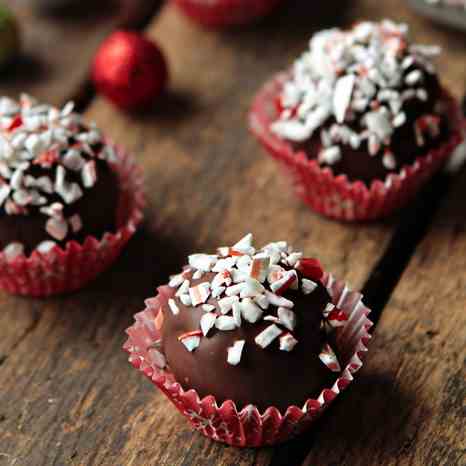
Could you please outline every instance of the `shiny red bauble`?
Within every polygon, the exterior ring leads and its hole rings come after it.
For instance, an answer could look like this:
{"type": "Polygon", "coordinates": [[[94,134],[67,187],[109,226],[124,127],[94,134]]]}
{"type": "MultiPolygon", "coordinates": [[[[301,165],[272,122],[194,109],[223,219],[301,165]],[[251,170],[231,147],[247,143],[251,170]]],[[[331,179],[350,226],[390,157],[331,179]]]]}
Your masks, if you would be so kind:
{"type": "Polygon", "coordinates": [[[166,61],[160,49],[157,45],[140,34],[128,31],[117,31],[112,34],[102,43],[95,56],[92,69],[92,78],[98,92],[106,97],[117,106],[125,110],[139,110],[149,108],[166,87],[168,79],[168,71],[166,61]]]}

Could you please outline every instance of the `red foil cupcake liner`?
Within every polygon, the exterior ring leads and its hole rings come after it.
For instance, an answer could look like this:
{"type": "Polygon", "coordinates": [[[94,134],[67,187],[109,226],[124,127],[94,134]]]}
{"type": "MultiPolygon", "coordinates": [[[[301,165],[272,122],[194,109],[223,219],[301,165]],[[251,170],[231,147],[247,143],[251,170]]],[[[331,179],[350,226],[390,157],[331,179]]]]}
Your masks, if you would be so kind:
{"type": "Polygon", "coordinates": [[[160,389],[189,421],[193,427],[204,435],[217,441],[240,447],[257,447],[281,443],[302,432],[318,418],[338,395],[352,382],[355,373],[361,368],[370,338],[369,330],[373,323],[367,317],[370,311],[362,302],[362,294],[350,290],[345,283],[337,280],[327,272],[323,278],[323,283],[330,293],[333,303],[349,316],[346,326],[336,329],[336,344],[343,369],[333,386],[322,390],[318,399],[309,399],[303,407],[289,406],[285,413],[272,406],[261,412],[255,405],[249,405],[240,410],[236,406],[234,401],[228,400],[219,405],[212,394],[201,399],[196,391],[192,389],[185,391],[166,368],[160,369],[165,356],[153,345],[161,337],[154,323],[161,308],[176,291],[168,286],[159,287],[157,296],[146,301],[146,309],[135,315],[135,322],[126,332],[129,337],[123,348],[129,353],[129,362],[143,373],[160,389]]]}
{"type": "Polygon", "coordinates": [[[218,28],[248,23],[268,14],[284,0],[172,0],[185,14],[205,26],[213,28],[218,28]]]}
{"type": "Polygon", "coordinates": [[[122,249],[134,233],[143,216],[142,211],[144,204],[143,185],[142,174],[130,156],[117,146],[113,146],[118,160],[112,166],[118,176],[121,190],[119,205],[117,211],[117,223],[119,227],[115,233],[105,232],[100,240],[89,235],[82,244],[73,240],[69,241],[64,249],[57,245],[47,252],[43,253],[36,250],[29,256],[20,255],[12,259],[8,259],[4,253],[0,251],[0,289],[13,294],[41,297],[77,290],[85,285],[110,266],[119,255],[122,249]]]}
{"type": "Polygon", "coordinates": [[[414,164],[405,167],[398,173],[388,175],[385,181],[374,180],[369,188],[361,181],[350,182],[345,175],[335,176],[329,167],[321,168],[316,160],[310,160],[303,151],[295,152],[289,142],[280,138],[270,130],[270,125],[277,118],[276,99],[289,75],[283,72],[264,85],[254,100],[249,119],[251,131],[259,140],[273,158],[277,160],[291,180],[297,195],[316,212],[334,219],[346,221],[367,221],[389,216],[393,212],[407,204],[427,181],[444,165],[451,154],[463,139],[461,111],[454,98],[444,89],[444,99],[448,108],[448,115],[452,128],[450,137],[442,146],[418,158],[414,164]]]}

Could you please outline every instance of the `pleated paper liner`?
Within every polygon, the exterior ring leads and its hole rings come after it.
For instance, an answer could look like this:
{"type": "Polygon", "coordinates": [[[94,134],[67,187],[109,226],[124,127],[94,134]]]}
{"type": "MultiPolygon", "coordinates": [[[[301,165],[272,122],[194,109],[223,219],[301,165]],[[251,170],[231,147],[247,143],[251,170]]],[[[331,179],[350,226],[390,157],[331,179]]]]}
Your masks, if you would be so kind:
{"type": "Polygon", "coordinates": [[[332,387],[323,387],[319,399],[309,399],[303,407],[291,406],[284,413],[272,406],[262,412],[251,404],[239,410],[232,399],[219,404],[213,395],[201,399],[195,390],[184,390],[176,381],[168,369],[163,369],[165,358],[155,344],[161,337],[154,323],[161,308],[176,291],[166,285],[159,288],[157,296],[146,301],[146,309],[135,315],[135,323],[126,331],[129,337],[123,347],[129,354],[130,363],[148,377],[170,400],[189,421],[195,429],[211,439],[239,447],[257,447],[281,443],[306,430],[327,408],[336,397],[353,381],[354,375],[362,366],[370,337],[369,330],[372,324],[368,318],[369,310],[362,302],[362,294],[350,290],[345,283],[337,280],[327,272],[322,280],[329,292],[333,303],[348,315],[348,320],[345,326],[337,329],[336,344],[337,350],[343,369],[332,387]]]}
{"type": "Polygon", "coordinates": [[[406,166],[398,173],[388,175],[385,181],[374,180],[369,188],[361,181],[350,182],[345,175],[334,176],[330,167],[321,168],[316,160],[310,160],[303,151],[295,152],[289,142],[280,138],[270,130],[270,125],[277,118],[276,99],[288,77],[288,73],[281,73],[265,85],[256,96],[250,114],[250,129],[271,155],[282,167],[286,175],[290,177],[296,193],[311,209],[325,216],[342,221],[368,221],[386,217],[407,204],[419,191],[422,187],[446,162],[455,149],[463,139],[461,110],[455,100],[445,89],[443,98],[448,110],[448,116],[452,129],[448,140],[440,147],[418,158],[412,165],[406,166]]]}
{"type": "Polygon", "coordinates": [[[219,28],[244,24],[258,19],[272,12],[284,0],[172,0],[186,15],[203,25],[210,28],[219,28]]]}
{"type": "Polygon", "coordinates": [[[46,252],[33,251],[30,256],[21,255],[9,260],[4,253],[0,251],[0,289],[15,294],[39,297],[74,291],[84,286],[111,265],[119,255],[122,249],[135,232],[143,217],[142,210],[144,203],[142,175],[134,160],[120,148],[107,143],[114,148],[117,158],[117,162],[111,164],[118,176],[120,187],[120,199],[116,215],[118,228],[115,232],[107,232],[99,239],[88,235],[82,244],[72,240],[67,243],[64,249],[57,245],[46,252]]]}

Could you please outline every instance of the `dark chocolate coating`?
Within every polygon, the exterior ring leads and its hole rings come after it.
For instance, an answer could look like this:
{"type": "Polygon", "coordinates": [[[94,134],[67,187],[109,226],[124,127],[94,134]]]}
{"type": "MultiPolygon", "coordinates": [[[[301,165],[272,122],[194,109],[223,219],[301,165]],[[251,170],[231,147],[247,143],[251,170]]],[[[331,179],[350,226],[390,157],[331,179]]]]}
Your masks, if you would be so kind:
{"type": "MultiPolygon", "coordinates": [[[[393,169],[387,169],[382,162],[382,150],[375,156],[370,156],[366,140],[358,149],[354,149],[347,145],[341,146],[342,152],[340,161],[330,166],[335,175],[345,174],[351,182],[359,180],[369,186],[374,179],[384,181],[388,173],[399,173],[404,166],[413,164],[417,158],[440,146],[444,143],[448,136],[449,130],[447,117],[442,116],[439,135],[435,138],[431,138],[426,132],[425,136],[426,144],[422,146],[417,145],[413,123],[420,117],[427,114],[435,114],[435,107],[441,96],[441,89],[436,76],[425,72],[423,87],[427,91],[429,98],[425,103],[415,98],[407,102],[403,110],[406,114],[407,120],[405,124],[394,131],[390,148],[394,155],[397,162],[397,167],[393,169]]],[[[295,151],[303,150],[310,159],[316,159],[322,147],[320,136],[320,130],[316,130],[312,137],[303,143],[291,142],[295,151]]],[[[336,120],[332,119],[327,121],[323,128],[327,129],[334,124],[336,120]]],[[[362,128],[354,124],[347,125],[357,132],[361,132],[362,128]]],[[[407,74],[415,68],[409,68],[407,74]]]]}
{"type": "MultiPolygon", "coordinates": [[[[0,211],[0,250],[12,242],[21,242],[25,246],[25,250],[28,255],[41,241],[53,240],[62,246],[72,239],[82,243],[87,235],[91,235],[99,238],[106,232],[113,232],[116,228],[116,216],[119,197],[119,189],[117,176],[106,162],[96,158],[98,178],[96,184],[90,189],[83,189],[83,196],[76,202],[64,207],[65,216],[69,217],[76,213],[80,215],[84,227],[76,234],[70,231],[67,237],[61,242],[55,240],[45,231],[45,226],[49,217],[39,212],[38,207],[31,207],[29,215],[7,215],[2,207],[0,211]]],[[[27,173],[37,177],[44,175],[51,177],[54,172],[35,166],[27,173]]],[[[67,181],[79,181],[79,176],[67,170],[67,181]]],[[[52,202],[65,202],[57,193],[52,196],[48,195],[52,202]]]]}
{"type": "MultiPolygon", "coordinates": [[[[233,400],[239,409],[249,404],[254,404],[261,410],[274,405],[284,413],[290,405],[303,406],[308,398],[318,398],[323,388],[330,388],[338,375],[329,370],[320,360],[318,356],[327,338],[324,331],[320,327],[323,311],[330,298],[326,289],[321,284],[313,293],[306,295],[296,291],[288,291],[283,296],[295,302],[294,310],[297,318],[297,326],[293,333],[298,343],[291,352],[280,351],[278,338],[264,350],[254,342],[255,337],[272,323],[262,320],[254,325],[243,320],[241,328],[230,331],[220,331],[214,328],[209,332],[208,337],[202,337],[199,347],[190,353],[178,339],[180,335],[200,328],[199,321],[204,312],[201,307],[186,307],[176,297],[176,302],[181,311],[178,315],[174,316],[166,305],[163,309],[164,321],[161,332],[162,336],[162,348],[168,362],[169,367],[178,382],[186,389],[194,388],[201,397],[213,394],[219,404],[228,399],[233,400]],[[227,349],[238,340],[247,340],[238,366],[232,366],[227,361],[227,349]]],[[[214,274],[206,274],[203,278],[191,282],[191,286],[210,279],[214,274]]],[[[271,306],[263,315],[270,314],[276,316],[276,306],[271,306]]],[[[216,306],[217,300],[210,298],[208,303],[216,306]]]]}

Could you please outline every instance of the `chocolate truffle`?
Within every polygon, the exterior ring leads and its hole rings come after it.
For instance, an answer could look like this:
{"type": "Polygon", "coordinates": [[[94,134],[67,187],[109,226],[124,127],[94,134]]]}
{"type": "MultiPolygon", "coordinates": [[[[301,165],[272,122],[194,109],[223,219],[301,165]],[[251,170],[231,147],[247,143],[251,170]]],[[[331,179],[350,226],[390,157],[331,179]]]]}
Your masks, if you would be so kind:
{"type": "Polygon", "coordinates": [[[232,247],[219,248],[216,255],[194,254],[189,257],[189,265],[182,273],[171,278],[169,286],[177,290],[175,296],[162,308],[160,349],[166,360],[169,370],[184,389],[195,389],[201,397],[213,395],[219,405],[226,400],[233,400],[239,409],[251,403],[262,410],[274,405],[283,412],[291,405],[302,407],[308,399],[318,397],[323,389],[331,387],[341,371],[334,345],[334,328],[345,324],[346,316],[333,305],[328,292],[321,282],[323,272],[317,260],[304,258],[302,253],[293,251],[285,242],[271,243],[256,252],[250,234],[232,247]]]}
{"type": "Polygon", "coordinates": [[[0,246],[11,257],[23,253],[29,254],[36,248],[44,253],[56,244],[64,247],[69,240],[81,242],[89,235],[99,238],[106,232],[113,232],[116,228],[116,217],[119,193],[117,177],[110,165],[115,156],[112,148],[106,145],[99,130],[92,125],[86,127],[81,116],[73,111],[73,104],[68,104],[61,110],[49,105],[36,102],[32,97],[22,95],[19,102],[6,97],[0,98],[0,246]]]}
{"type": "Polygon", "coordinates": [[[369,185],[374,180],[384,180],[389,173],[399,173],[404,166],[413,164],[417,158],[442,145],[449,136],[448,119],[445,114],[441,88],[431,59],[439,52],[438,47],[411,44],[407,26],[386,20],[379,23],[361,22],[348,32],[337,29],[324,30],[314,35],[310,42],[310,48],[295,63],[277,103],[279,115],[271,128],[275,134],[289,141],[295,150],[303,150],[310,159],[316,159],[322,167],[330,167],[335,175],[345,174],[350,181],[360,180],[369,185]]]}

